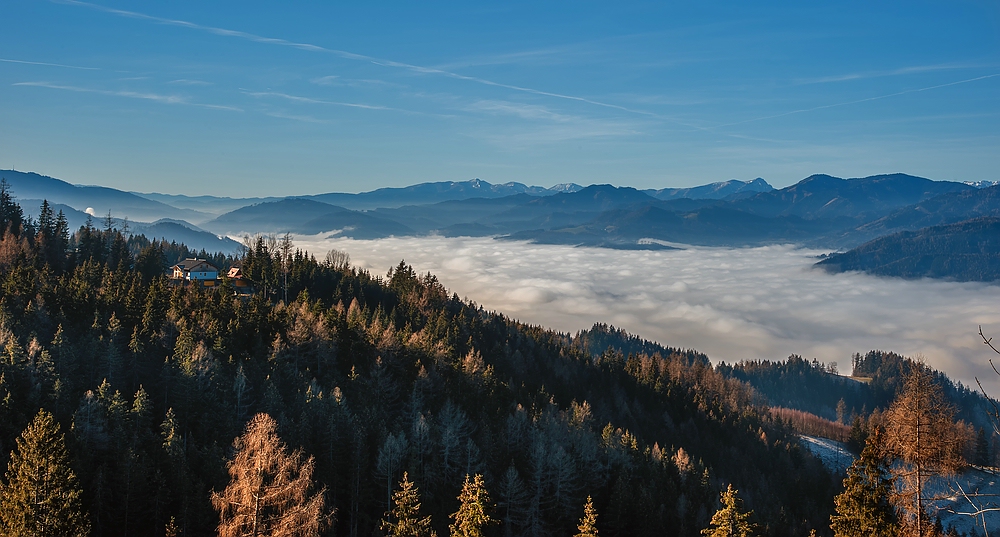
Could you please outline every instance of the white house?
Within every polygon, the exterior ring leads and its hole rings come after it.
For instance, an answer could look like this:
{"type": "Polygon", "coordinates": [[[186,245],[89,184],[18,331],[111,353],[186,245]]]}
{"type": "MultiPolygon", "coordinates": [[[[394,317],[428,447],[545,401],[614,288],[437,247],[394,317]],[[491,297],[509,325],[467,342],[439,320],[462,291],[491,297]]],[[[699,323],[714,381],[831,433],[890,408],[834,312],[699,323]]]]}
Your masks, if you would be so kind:
{"type": "Polygon", "coordinates": [[[173,278],[179,280],[196,281],[194,280],[204,281],[209,280],[213,282],[218,279],[218,268],[203,259],[198,259],[190,258],[182,261],[173,266],[173,278]]]}

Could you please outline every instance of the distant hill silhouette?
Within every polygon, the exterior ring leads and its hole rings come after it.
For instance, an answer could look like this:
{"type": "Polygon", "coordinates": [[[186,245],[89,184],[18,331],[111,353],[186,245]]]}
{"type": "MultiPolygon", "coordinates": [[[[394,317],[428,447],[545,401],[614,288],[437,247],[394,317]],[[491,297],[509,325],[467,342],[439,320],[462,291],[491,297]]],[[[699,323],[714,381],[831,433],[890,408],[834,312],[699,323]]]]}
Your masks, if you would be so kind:
{"type": "Polygon", "coordinates": [[[831,218],[844,216],[864,221],[879,217],[894,209],[918,203],[944,193],[976,190],[971,186],[954,182],[936,181],[904,174],[877,175],[863,178],[843,179],[822,174],[807,177],[794,185],[733,202],[733,207],[762,216],[799,216],[805,218],[831,218]]]}
{"type": "Polygon", "coordinates": [[[665,200],[684,198],[693,199],[726,199],[738,196],[745,197],[761,192],[768,192],[775,189],[762,178],[757,178],[751,181],[732,180],[687,188],[679,188],[649,189],[644,192],[658,199],[665,200]]]}
{"type": "Polygon", "coordinates": [[[816,264],[830,272],[861,271],[878,275],[912,278],[928,277],[953,279],[959,281],[1000,281],[1000,217],[984,217],[947,225],[930,227],[915,231],[906,231],[875,239],[845,253],[834,254],[816,264]]]}
{"type": "Polygon", "coordinates": [[[257,204],[232,211],[204,224],[207,229],[226,234],[281,233],[286,232],[304,234],[314,234],[326,232],[340,231],[342,235],[357,238],[372,238],[408,234],[413,231],[403,225],[391,220],[304,198],[287,198],[282,200],[257,204]]]}
{"type": "Polygon", "coordinates": [[[858,243],[900,231],[911,231],[927,227],[959,222],[973,218],[991,216],[1000,217],[1000,185],[986,188],[961,190],[940,195],[894,211],[883,217],[865,224],[845,234],[846,242],[858,243]]]}
{"type": "Polygon", "coordinates": [[[307,196],[311,199],[352,209],[394,208],[406,205],[419,205],[474,198],[497,198],[520,194],[529,194],[535,196],[546,196],[564,192],[572,192],[583,188],[572,183],[557,185],[550,189],[513,182],[494,184],[478,179],[456,182],[451,181],[423,183],[406,187],[382,188],[372,191],[355,194],[345,193],[331,193],[307,196]]]}
{"type": "Polygon", "coordinates": [[[62,180],[34,173],[11,170],[0,170],[0,177],[9,183],[12,193],[19,199],[46,199],[52,203],[65,204],[82,212],[91,207],[97,216],[104,216],[110,211],[114,217],[125,218],[135,221],[149,222],[163,218],[173,218],[198,221],[208,215],[188,209],[181,209],[127,192],[100,186],[82,186],[74,185],[62,180]]]}

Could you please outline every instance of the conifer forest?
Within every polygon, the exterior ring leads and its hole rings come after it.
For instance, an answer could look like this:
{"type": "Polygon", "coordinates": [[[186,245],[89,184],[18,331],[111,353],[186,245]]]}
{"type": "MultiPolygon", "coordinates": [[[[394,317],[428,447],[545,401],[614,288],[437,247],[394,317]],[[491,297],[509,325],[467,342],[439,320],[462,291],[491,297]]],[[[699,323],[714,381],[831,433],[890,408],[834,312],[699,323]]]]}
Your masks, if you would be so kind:
{"type": "Polygon", "coordinates": [[[753,380],[779,376],[762,364],[713,367],[707,356],[694,350],[664,347],[602,324],[572,335],[526,324],[449,293],[433,274],[419,274],[403,260],[383,276],[353,267],[344,251],[318,259],[285,240],[249,237],[240,256],[190,252],[185,246],[131,234],[109,218],[71,230],[62,214],[43,204],[37,220],[27,218],[7,187],[0,191],[0,467],[7,470],[0,485],[0,531],[3,535],[182,536],[308,535],[679,536],[933,535],[942,531],[925,511],[919,486],[929,474],[961,468],[977,456],[976,428],[961,421],[935,376],[911,361],[889,392],[858,396],[835,417],[821,417],[837,400],[801,410],[841,426],[861,455],[844,476],[833,473],[799,444],[797,426],[768,405],[796,406],[792,395],[776,396],[776,385],[753,380]],[[241,295],[227,278],[215,288],[173,284],[164,272],[181,258],[198,255],[223,269],[239,266],[254,292],[241,295]],[[950,441],[919,452],[913,429],[933,437],[950,441]]]}

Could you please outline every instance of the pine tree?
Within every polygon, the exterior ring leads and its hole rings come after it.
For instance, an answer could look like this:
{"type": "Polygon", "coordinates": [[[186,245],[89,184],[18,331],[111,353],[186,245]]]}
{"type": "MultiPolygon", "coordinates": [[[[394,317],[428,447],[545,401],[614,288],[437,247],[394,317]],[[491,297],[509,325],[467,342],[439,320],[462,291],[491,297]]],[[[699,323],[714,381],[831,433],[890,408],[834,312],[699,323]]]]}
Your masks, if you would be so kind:
{"type": "Polygon", "coordinates": [[[709,537],[752,537],[756,534],[754,525],[748,521],[754,512],[743,512],[742,500],[738,496],[738,491],[729,485],[726,491],[721,492],[720,499],[722,506],[712,517],[710,523],[711,527],[702,530],[702,534],[709,537]]]}
{"type": "Polygon", "coordinates": [[[899,526],[895,510],[888,500],[894,489],[894,481],[889,472],[889,464],[883,452],[884,438],[881,430],[877,428],[869,438],[861,456],[847,469],[847,477],[843,480],[844,491],[835,498],[836,513],[830,517],[835,537],[896,537],[899,533],[899,526]]]}
{"type": "Polygon", "coordinates": [[[598,537],[598,530],[596,526],[597,516],[597,512],[593,504],[592,498],[588,495],[584,508],[584,515],[580,520],[578,527],[578,533],[574,537],[598,537]]]}
{"type": "Polygon", "coordinates": [[[69,454],[65,444],[65,438],[51,414],[42,409],[17,440],[17,450],[12,452],[6,475],[6,483],[0,489],[0,534],[11,536],[52,536],[81,537],[89,535],[90,527],[81,499],[82,493],[76,476],[70,466],[69,454]]]}
{"type": "Polygon", "coordinates": [[[451,537],[482,537],[484,527],[496,522],[488,513],[490,499],[484,486],[482,474],[476,474],[472,479],[467,475],[461,492],[458,498],[461,503],[458,511],[451,515],[454,521],[449,527],[451,537]]]}
{"type": "Polygon", "coordinates": [[[382,528],[386,533],[388,537],[429,537],[434,534],[431,529],[431,516],[419,518],[420,503],[418,490],[415,485],[408,480],[408,474],[404,472],[400,485],[400,490],[394,492],[392,498],[394,506],[387,515],[386,519],[382,521],[382,528]]]}
{"type": "Polygon", "coordinates": [[[277,424],[268,414],[258,414],[248,423],[245,433],[234,442],[235,456],[228,466],[231,482],[221,493],[212,493],[212,505],[220,512],[219,537],[271,536],[276,537],[318,537],[326,525],[324,490],[310,495],[314,459],[310,457],[304,461],[302,450],[291,453],[277,435],[277,424]]]}
{"type": "Polygon", "coordinates": [[[974,464],[981,466],[990,466],[989,447],[989,442],[984,428],[980,427],[977,434],[975,456],[974,464]]]}

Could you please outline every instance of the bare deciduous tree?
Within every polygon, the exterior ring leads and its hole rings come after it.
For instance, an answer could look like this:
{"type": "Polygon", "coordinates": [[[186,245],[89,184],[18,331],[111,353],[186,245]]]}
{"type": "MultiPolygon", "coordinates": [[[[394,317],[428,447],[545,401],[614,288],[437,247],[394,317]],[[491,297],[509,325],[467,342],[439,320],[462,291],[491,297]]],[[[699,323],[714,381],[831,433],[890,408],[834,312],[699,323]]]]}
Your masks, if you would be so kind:
{"type": "Polygon", "coordinates": [[[887,447],[900,462],[891,469],[899,484],[897,502],[907,515],[904,523],[912,525],[917,536],[922,537],[932,531],[926,512],[927,501],[933,499],[926,496],[925,488],[928,477],[934,475],[950,475],[960,467],[962,447],[955,432],[954,418],[955,410],[945,399],[941,388],[935,381],[929,369],[922,364],[915,364],[906,381],[902,392],[885,415],[887,447]]]}
{"type": "Polygon", "coordinates": [[[261,413],[255,416],[246,427],[245,433],[234,441],[235,457],[228,465],[231,482],[222,492],[212,494],[212,504],[220,514],[219,537],[318,537],[330,518],[325,510],[324,491],[311,493],[314,462],[312,457],[305,459],[301,450],[290,453],[276,433],[277,424],[269,415],[261,413]]]}

